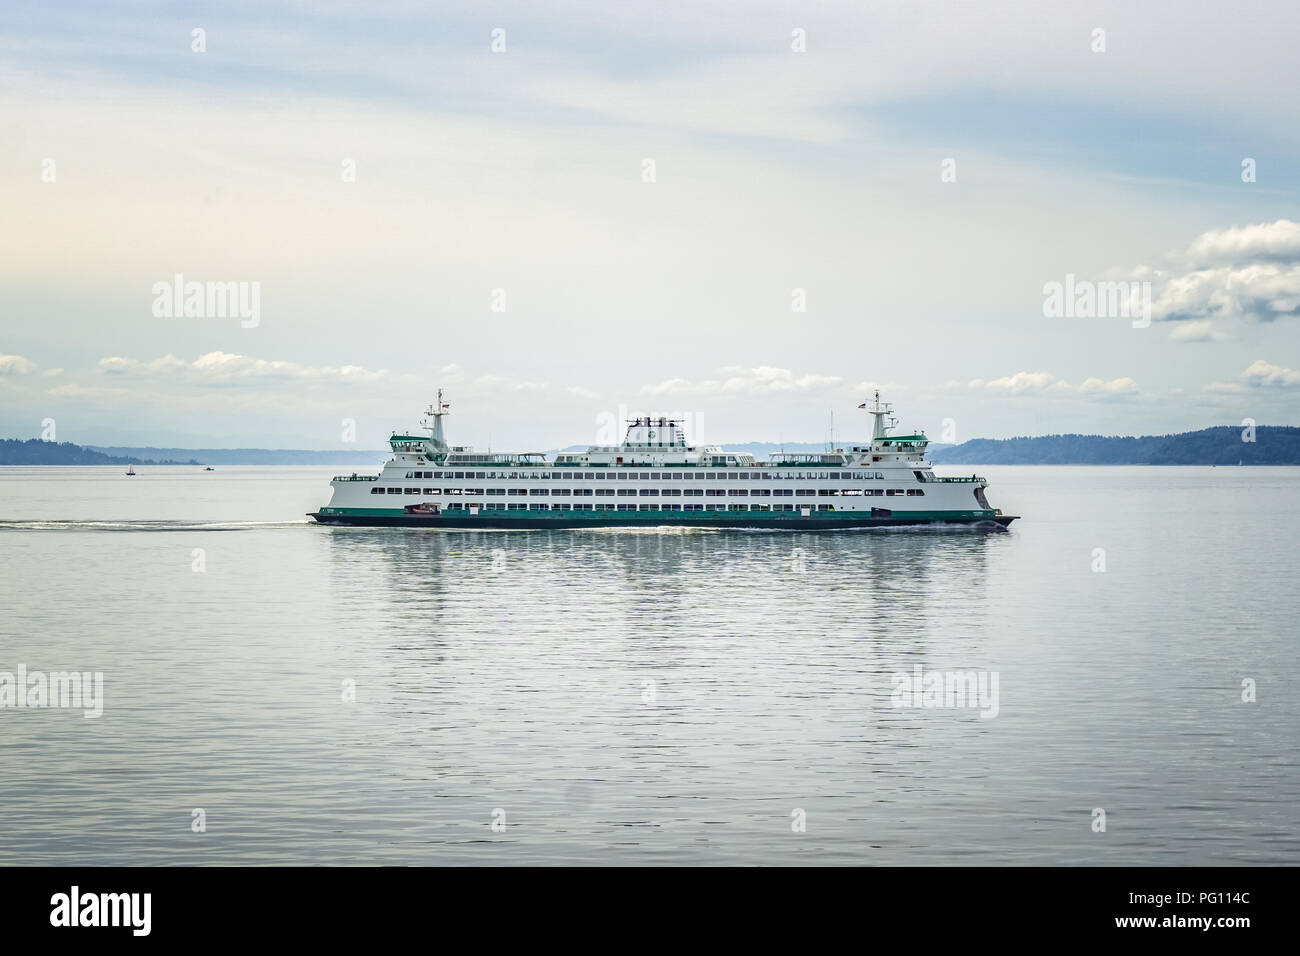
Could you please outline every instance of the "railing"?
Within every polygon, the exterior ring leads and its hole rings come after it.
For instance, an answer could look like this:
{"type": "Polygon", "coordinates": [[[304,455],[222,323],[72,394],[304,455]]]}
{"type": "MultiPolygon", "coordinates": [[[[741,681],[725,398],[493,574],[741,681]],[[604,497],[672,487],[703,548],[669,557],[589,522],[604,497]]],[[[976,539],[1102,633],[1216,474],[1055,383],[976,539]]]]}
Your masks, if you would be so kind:
{"type": "Polygon", "coordinates": [[[348,476],[335,476],[331,481],[376,481],[380,476],[376,475],[372,476],[365,476],[355,474],[348,476]]]}
{"type": "Polygon", "coordinates": [[[928,482],[961,483],[967,483],[986,482],[985,478],[977,476],[971,476],[969,477],[938,477],[924,480],[928,482]]]}

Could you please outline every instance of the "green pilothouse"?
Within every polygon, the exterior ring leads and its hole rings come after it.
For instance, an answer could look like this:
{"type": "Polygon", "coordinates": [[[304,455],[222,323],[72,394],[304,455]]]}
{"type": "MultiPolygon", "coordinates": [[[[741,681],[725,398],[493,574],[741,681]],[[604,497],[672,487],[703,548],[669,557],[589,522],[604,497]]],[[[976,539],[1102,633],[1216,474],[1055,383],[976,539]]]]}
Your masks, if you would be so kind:
{"type": "Polygon", "coordinates": [[[1003,528],[1015,518],[989,506],[984,477],[936,477],[923,456],[929,440],[922,434],[893,436],[892,406],[879,400],[859,406],[875,419],[870,442],[816,453],[774,454],[765,462],[712,445],[689,444],[677,420],[644,416],[630,421],[624,441],[616,446],[590,446],[585,452],[557,454],[552,461],[540,452],[486,453],[447,444],[442,423],[449,409],[440,392],[422,424],[428,435],[394,435],[389,439],[393,457],[378,476],[354,475],[333,478],[331,502],[310,516],[321,524],[384,525],[461,528],[565,528],[668,525],[812,530],[926,524],[981,524],[1003,528]]]}

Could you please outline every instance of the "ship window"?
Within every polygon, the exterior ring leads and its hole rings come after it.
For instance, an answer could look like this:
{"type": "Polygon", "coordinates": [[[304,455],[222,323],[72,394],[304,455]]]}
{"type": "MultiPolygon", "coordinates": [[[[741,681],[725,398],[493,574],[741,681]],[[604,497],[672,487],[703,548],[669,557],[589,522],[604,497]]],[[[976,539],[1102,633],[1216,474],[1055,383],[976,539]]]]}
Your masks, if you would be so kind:
{"type": "Polygon", "coordinates": [[[770,506],[765,504],[750,504],[750,511],[770,511],[770,506]]]}
{"type": "Polygon", "coordinates": [[[439,490],[432,488],[422,488],[422,494],[427,496],[431,495],[435,495],[439,494],[439,490]]]}
{"type": "Polygon", "coordinates": [[[704,505],[700,504],[684,504],[683,509],[689,511],[700,511],[704,509],[704,505]]]}
{"type": "Polygon", "coordinates": [[[617,491],[617,495],[621,497],[628,496],[632,497],[636,496],[636,489],[628,488],[619,488],[617,491]]]}
{"type": "Polygon", "coordinates": [[[505,494],[505,488],[490,488],[486,490],[486,494],[490,496],[501,496],[505,494]]]}
{"type": "Polygon", "coordinates": [[[552,496],[570,496],[571,492],[570,489],[552,489],[551,492],[552,496]]]}
{"type": "Polygon", "coordinates": [[[652,504],[643,504],[639,506],[639,511],[652,511],[659,510],[658,505],[652,504]]]}
{"type": "Polygon", "coordinates": [[[770,489],[750,489],[749,492],[751,496],[771,496],[772,493],[770,489]]]}
{"type": "Polygon", "coordinates": [[[468,495],[480,495],[484,493],[484,490],[480,488],[464,488],[464,493],[468,495]]]}
{"type": "Polygon", "coordinates": [[[595,490],[595,496],[614,496],[615,492],[614,489],[599,488],[595,490]]]}
{"type": "Polygon", "coordinates": [[[382,494],[386,491],[384,488],[376,487],[372,487],[370,491],[371,495],[378,494],[382,494]]]}
{"type": "Polygon", "coordinates": [[[840,495],[843,496],[847,495],[856,496],[861,496],[863,493],[862,489],[840,489],[840,495]]]}
{"type": "Polygon", "coordinates": [[[727,491],[720,489],[709,488],[705,490],[706,496],[725,496],[727,491]]]}
{"type": "Polygon", "coordinates": [[[560,503],[551,505],[551,510],[554,511],[570,510],[571,505],[563,503],[560,503]]]}
{"type": "Polygon", "coordinates": [[[748,496],[748,491],[745,489],[728,489],[727,494],[730,497],[737,497],[748,496]]]}
{"type": "Polygon", "coordinates": [[[694,496],[698,497],[704,495],[706,489],[700,488],[690,488],[684,489],[683,494],[686,496],[694,496]]]}
{"type": "Polygon", "coordinates": [[[903,489],[891,489],[886,490],[885,494],[888,496],[897,496],[903,494],[903,489]]]}
{"type": "Polygon", "coordinates": [[[662,495],[665,496],[679,497],[682,495],[682,491],[678,489],[662,489],[662,495]]]}
{"type": "Polygon", "coordinates": [[[572,506],[572,510],[578,510],[589,511],[593,510],[593,506],[590,504],[583,504],[579,503],[572,506]]]}
{"type": "Polygon", "coordinates": [[[534,511],[542,511],[549,510],[550,506],[544,503],[538,504],[529,504],[529,510],[534,511]]]}
{"type": "Polygon", "coordinates": [[[657,496],[660,492],[656,489],[639,489],[639,495],[644,497],[657,496]]]}
{"type": "Polygon", "coordinates": [[[617,511],[635,511],[637,506],[633,504],[618,504],[616,507],[617,511]]]}
{"type": "Polygon", "coordinates": [[[386,489],[388,494],[402,494],[402,489],[397,487],[390,487],[386,489]]]}
{"type": "Polygon", "coordinates": [[[511,503],[506,507],[510,510],[526,510],[527,505],[522,503],[511,503]]]}
{"type": "Polygon", "coordinates": [[[787,512],[792,511],[794,506],[791,504],[774,504],[771,506],[773,511],[785,511],[787,512]]]}
{"type": "Polygon", "coordinates": [[[793,489],[788,489],[783,488],[779,489],[774,489],[772,494],[776,496],[792,496],[794,492],[793,489]]]}
{"type": "Polygon", "coordinates": [[[749,507],[745,504],[733,504],[728,507],[728,511],[747,511],[749,507]]]}
{"type": "Polygon", "coordinates": [[[662,506],[663,510],[670,511],[681,511],[681,504],[673,504],[669,503],[662,506]]]}
{"type": "Polygon", "coordinates": [[[831,505],[818,505],[817,508],[818,511],[833,511],[835,506],[831,505]]]}
{"type": "Polygon", "coordinates": [[[541,488],[534,488],[530,490],[530,494],[534,496],[547,496],[549,493],[549,489],[541,488]]]}
{"type": "Polygon", "coordinates": [[[907,489],[907,496],[921,496],[925,495],[924,489],[907,489]]]}

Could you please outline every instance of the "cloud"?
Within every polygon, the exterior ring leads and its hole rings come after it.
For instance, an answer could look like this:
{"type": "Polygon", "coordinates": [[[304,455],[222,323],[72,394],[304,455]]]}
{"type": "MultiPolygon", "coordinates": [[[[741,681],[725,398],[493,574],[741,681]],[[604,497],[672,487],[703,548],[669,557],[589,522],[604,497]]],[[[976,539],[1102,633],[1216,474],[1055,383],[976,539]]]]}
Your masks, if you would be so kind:
{"type": "Polygon", "coordinates": [[[0,355],[0,375],[25,375],[31,373],[37,367],[35,363],[19,355],[0,355]]]}
{"type": "Polygon", "coordinates": [[[1064,391],[1070,387],[1051,373],[1043,372],[1031,373],[1022,371],[1013,375],[992,380],[975,379],[970,382],[970,389],[982,389],[1009,394],[1035,394],[1064,391]]]}
{"type": "MultiPolygon", "coordinates": [[[[1012,375],[991,380],[973,379],[965,387],[971,390],[1006,396],[1025,396],[1101,398],[1121,398],[1136,395],[1140,392],[1135,379],[1125,377],[1108,380],[1092,377],[1086,378],[1080,385],[1075,386],[1051,373],[1021,371],[1012,375]]],[[[947,388],[961,388],[960,383],[949,382],[947,388]]]]}
{"type": "Polygon", "coordinates": [[[1270,223],[1264,223],[1207,232],[1196,238],[1190,245],[1186,254],[1192,264],[1229,264],[1250,260],[1261,261],[1266,260],[1292,262],[1300,260],[1300,224],[1286,219],[1270,223]]]}
{"type": "Polygon", "coordinates": [[[1293,370],[1269,363],[1263,360],[1257,360],[1241,373],[1241,378],[1250,385],[1260,387],[1290,387],[1300,385],[1300,371],[1293,370]]]}
{"type": "Polygon", "coordinates": [[[413,380],[412,376],[395,376],[387,369],[371,370],[355,365],[312,367],[289,361],[261,359],[232,353],[214,351],[202,355],[190,362],[169,354],[147,362],[119,356],[105,357],[98,364],[100,370],[110,375],[178,381],[192,384],[211,385],[230,385],[284,382],[309,383],[318,382],[376,384],[402,378],[413,380]]]}
{"type": "Polygon", "coordinates": [[[1133,278],[1153,283],[1152,317],[1160,321],[1191,321],[1193,328],[1171,337],[1182,342],[1210,341],[1225,337],[1211,329],[1209,319],[1272,321],[1280,317],[1300,314],[1300,223],[1282,219],[1272,222],[1208,231],[1193,239],[1185,249],[1169,254],[1169,268],[1142,266],[1133,271],[1133,278]]]}
{"type": "Polygon", "coordinates": [[[790,369],[762,366],[748,369],[734,366],[718,369],[719,378],[694,382],[681,378],[674,378],[652,385],[645,385],[640,390],[642,394],[654,396],[676,394],[712,395],[718,396],[782,393],[813,392],[839,386],[843,381],[840,377],[811,374],[796,377],[790,369]]]}
{"type": "Polygon", "coordinates": [[[1107,381],[1096,378],[1086,378],[1078,388],[1078,394],[1085,395],[1107,397],[1133,395],[1138,393],[1138,387],[1136,381],[1131,378],[1125,377],[1107,381]]]}
{"type": "Polygon", "coordinates": [[[1175,341],[1186,342],[1198,342],[1221,341],[1229,337],[1226,334],[1217,330],[1209,320],[1198,320],[1178,324],[1171,333],[1170,338],[1175,341]]]}

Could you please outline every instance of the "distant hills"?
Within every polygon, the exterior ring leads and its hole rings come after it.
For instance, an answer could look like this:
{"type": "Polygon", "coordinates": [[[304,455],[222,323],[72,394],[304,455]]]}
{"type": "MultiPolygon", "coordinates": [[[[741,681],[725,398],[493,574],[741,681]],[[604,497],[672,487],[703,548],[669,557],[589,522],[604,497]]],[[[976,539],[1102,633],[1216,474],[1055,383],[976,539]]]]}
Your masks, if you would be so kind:
{"type": "Polygon", "coordinates": [[[118,465],[141,464],[201,464],[194,460],[148,459],[132,456],[116,456],[68,442],[58,443],[38,440],[0,439],[0,465],[118,465]]]}
{"type": "Polygon", "coordinates": [[[183,456],[197,459],[196,463],[216,465],[324,465],[373,466],[381,464],[392,456],[388,449],[352,451],[344,450],[311,450],[243,448],[231,449],[182,449],[174,448],[89,446],[92,450],[109,454],[146,457],[161,459],[183,456]]]}
{"type": "Polygon", "coordinates": [[[930,459],[936,464],[1012,465],[1018,464],[1049,465],[1083,464],[1092,465],[1235,465],[1239,463],[1259,465],[1300,465],[1300,427],[1282,426],[1257,426],[1253,442],[1242,441],[1243,428],[1239,426],[1219,426],[1186,433],[1158,436],[1127,437],[1071,434],[1013,438],[1000,440],[978,439],[934,450],[930,459]]]}
{"type": "MultiPolygon", "coordinates": [[[[1241,426],[1219,426],[1180,434],[1134,437],[1068,434],[1004,439],[974,439],[958,445],[931,443],[928,454],[934,464],[989,465],[1200,465],[1217,464],[1300,465],[1300,426],[1258,426],[1252,442],[1243,441],[1241,426]]],[[[84,446],[35,440],[0,439],[0,465],[121,465],[132,464],[197,465],[324,465],[376,467],[389,458],[387,450],[356,451],[275,449],[186,449],[143,447],[84,446]]],[[[825,442],[720,443],[731,452],[746,452],[762,459],[776,451],[813,452],[826,449],[825,442]]],[[[851,445],[852,441],[840,441],[839,446],[851,445]]],[[[576,447],[559,451],[583,450],[576,447]]]]}

